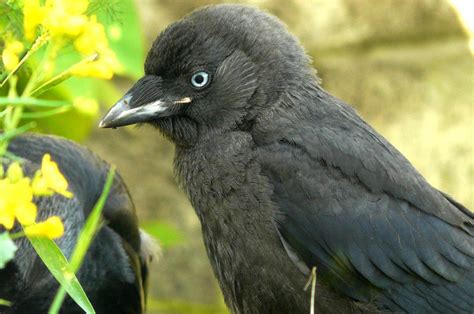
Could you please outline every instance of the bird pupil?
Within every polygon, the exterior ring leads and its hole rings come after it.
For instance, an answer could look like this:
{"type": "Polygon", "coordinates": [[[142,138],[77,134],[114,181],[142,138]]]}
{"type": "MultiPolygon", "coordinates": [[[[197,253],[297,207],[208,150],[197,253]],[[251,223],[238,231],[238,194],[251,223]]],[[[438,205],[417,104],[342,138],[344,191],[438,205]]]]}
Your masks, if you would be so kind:
{"type": "Polygon", "coordinates": [[[195,78],[195,82],[198,84],[200,84],[204,81],[204,77],[201,75],[197,75],[195,78]]]}

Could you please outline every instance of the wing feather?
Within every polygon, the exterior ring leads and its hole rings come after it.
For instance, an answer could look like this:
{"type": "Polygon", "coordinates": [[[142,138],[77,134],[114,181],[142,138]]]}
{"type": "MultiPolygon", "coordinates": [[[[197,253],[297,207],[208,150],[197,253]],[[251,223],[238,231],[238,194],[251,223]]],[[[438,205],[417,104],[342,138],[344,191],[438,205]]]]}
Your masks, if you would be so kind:
{"type": "Polygon", "coordinates": [[[319,275],[341,292],[359,301],[378,302],[387,309],[425,312],[457,309],[463,311],[474,306],[474,289],[470,289],[474,276],[474,216],[465,207],[432,187],[397,150],[360,118],[351,108],[329,96],[321,97],[320,109],[297,116],[290,116],[286,110],[276,111],[271,117],[278,122],[261,124],[254,132],[262,174],[268,178],[274,189],[273,200],[283,216],[277,218],[279,233],[309,268],[317,266],[319,275]]]}

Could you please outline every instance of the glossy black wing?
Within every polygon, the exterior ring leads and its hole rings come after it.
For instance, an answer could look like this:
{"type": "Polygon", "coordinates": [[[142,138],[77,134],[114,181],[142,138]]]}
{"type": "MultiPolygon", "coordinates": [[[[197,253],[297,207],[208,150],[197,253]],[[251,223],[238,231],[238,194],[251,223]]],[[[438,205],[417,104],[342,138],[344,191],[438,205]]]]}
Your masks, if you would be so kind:
{"type": "Polygon", "coordinates": [[[317,266],[320,277],[345,294],[359,301],[378,303],[387,309],[414,312],[452,311],[457,312],[470,312],[474,307],[474,216],[428,184],[401,154],[358,117],[352,109],[328,96],[321,95],[318,111],[309,110],[303,115],[288,115],[284,109],[271,116],[277,123],[267,124],[254,133],[263,174],[268,177],[274,188],[273,199],[282,215],[276,215],[279,231],[283,238],[309,267],[317,266]]]}

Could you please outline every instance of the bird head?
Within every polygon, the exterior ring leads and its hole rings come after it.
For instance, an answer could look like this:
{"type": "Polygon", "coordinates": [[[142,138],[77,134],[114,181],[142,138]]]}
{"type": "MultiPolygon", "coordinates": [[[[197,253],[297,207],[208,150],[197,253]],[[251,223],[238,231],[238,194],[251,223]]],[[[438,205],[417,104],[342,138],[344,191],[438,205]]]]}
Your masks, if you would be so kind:
{"type": "Polygon", "coordinates": [[[138,123],[148,123],[157,127],[172,140],[178,144],[192,145],[199,137],[207,134],[229,130],[249,128],[255,117],[277,103],[282,93],[301,86],[301,81],[315,78],[309,59],[295,37],[288,32],[285,26],[274,17],[254,8],[240,5],[217,5],[200,9],[172,24],[160,34],[151,47],[145,62],[145,75],[109,110],[100,123],[100,127],[118,127],[138,123]]]}

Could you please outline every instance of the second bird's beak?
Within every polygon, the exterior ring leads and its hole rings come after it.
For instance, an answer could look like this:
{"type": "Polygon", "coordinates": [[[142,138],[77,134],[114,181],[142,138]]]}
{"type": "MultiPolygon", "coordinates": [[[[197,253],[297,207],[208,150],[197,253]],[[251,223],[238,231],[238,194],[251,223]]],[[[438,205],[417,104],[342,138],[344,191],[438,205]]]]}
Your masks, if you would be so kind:
{"type": "Polygon", "coordinates": [[[161,78],[147,75],[141,79],[127,92],[125,96],[116,103],[107,113],[102,119],[99,124],[99,128],[114,128],[149,121],[174,114],[173,105],[184,104],[190,103],[191,99],[187,97],[173,100],[173,99],[168,100],[163,94],[161,84],[161,78]]]}

